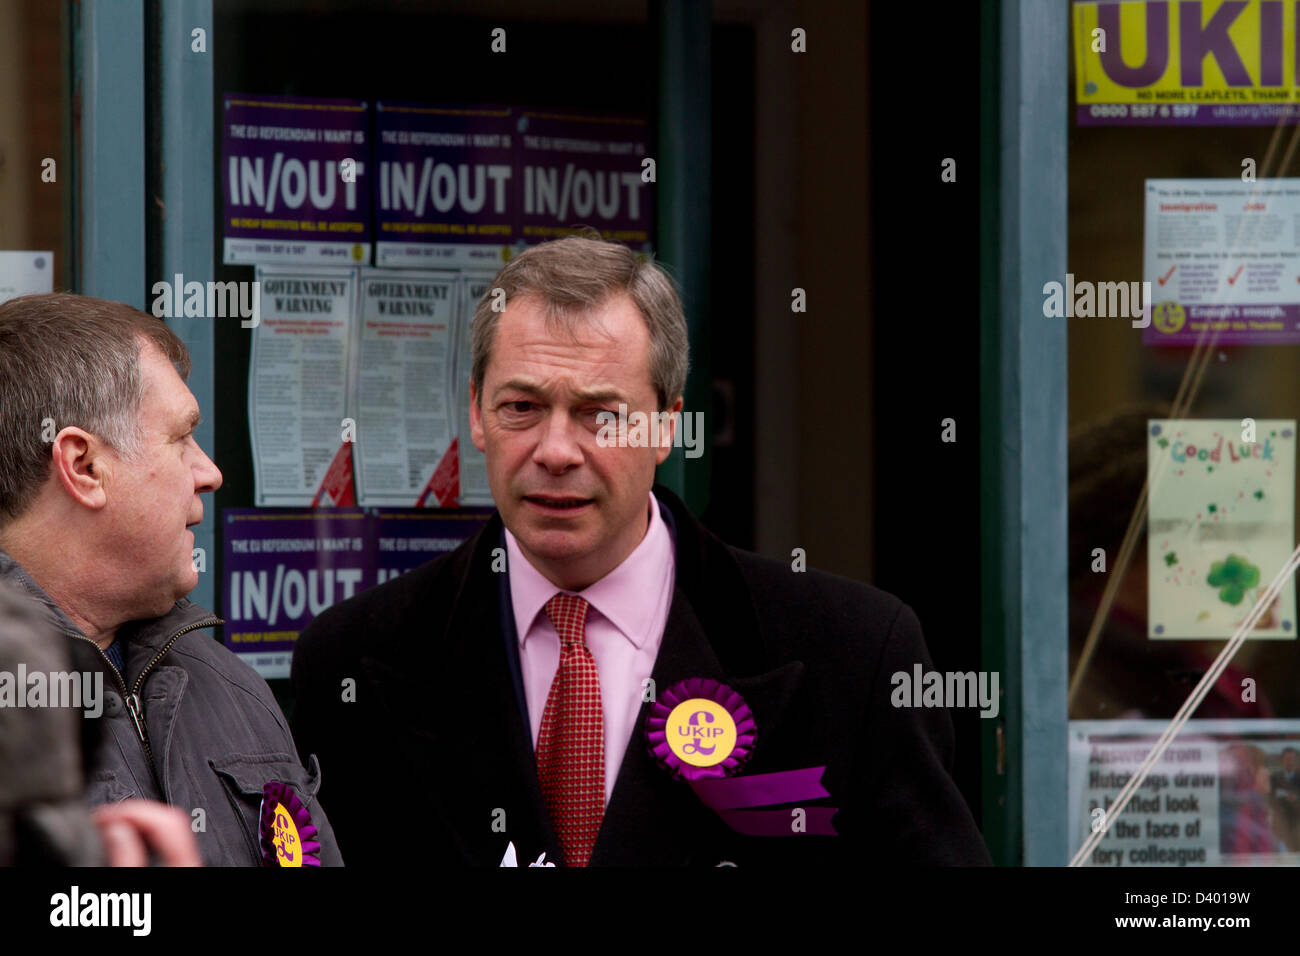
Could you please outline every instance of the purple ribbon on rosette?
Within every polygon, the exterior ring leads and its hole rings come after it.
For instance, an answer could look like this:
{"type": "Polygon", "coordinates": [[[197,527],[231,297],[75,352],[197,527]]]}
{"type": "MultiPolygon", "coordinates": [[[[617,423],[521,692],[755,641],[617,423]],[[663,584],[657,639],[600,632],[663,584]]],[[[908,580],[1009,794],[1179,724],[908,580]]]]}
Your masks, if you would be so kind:
{"type": "Polygon", "coordinates": [[[703,802],[717,813],[734,830],[748,836],[788,836],[802,833],[830,836],[838,835],[830,821],[839,809],[832,807],[804,807],[803,831],[794,831],[792,809],[770,809],[773,805],[790,804],[830,797],[829,792],[820,784],[826,766],[815,767],[756,775],[691,781],[692,789],[703,802]]]}
{"type": "Polygon", "coordinates": [[[319,831],[311,822],[311,815],[290,784],[273,780],[264,786],[260,820],[261,846],[264,866],[320,866],[319,852],[322,845],[315,839],[319,831]],[[281,810],[289,816],[284,817],[281,810]]]}
{"type": "Polygon", "coordinates": [[[658,763],[675,777],[686,781],[702,802],[716,812],[734,831],[751,836],[788,836],[802,833],[833,836],[838,834],[830,822],[838,807],[773,808],[831,796],[820,782],[826,766],[740,777],[736,776],[752,755],[756,734],[754,715],[739,693],[715,680],[692,677],[668,688],[651,707],[645,726],[648,747],[658,763]],[[734,722],[736,734],[734,747],[720,761],[709,766],[697,766],[682,758],[670,744],[669,718],[681,703],[701,699],[723,706],[734,722]],[[802,830],[793,828],[795,808],[803,811],[802,830]]]}

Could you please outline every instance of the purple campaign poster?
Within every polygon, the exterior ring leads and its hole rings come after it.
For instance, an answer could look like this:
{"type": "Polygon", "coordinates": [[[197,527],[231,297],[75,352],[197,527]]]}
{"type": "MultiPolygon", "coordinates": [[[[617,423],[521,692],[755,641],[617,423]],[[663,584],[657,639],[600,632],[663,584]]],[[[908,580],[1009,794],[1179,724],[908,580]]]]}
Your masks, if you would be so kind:
{"type": "Polygon", "coordinates": [[[521,239],[529,245],[571,234],[584,225],[599,229],[603,238],[621,242],[640,252],[652,252],[654,199],[653,184],[643,182],[643,161],[652,158],[649,124],[644,117],[582,114],[555,111],[523,110],[517,122],[518,165],[521,191],[521,239]]]}
{"type": "Polygon", "coordinates": [[[328,607],[449,552],[474,535],[494,513],[493,508],[425,509],[223,508],[224,555],[222,601],[225,645],[266,679],[288,678],[294,646],[303,628],[328,607]]]}
{"type": "Polygon", "coordinates": [[[360,100],[229,94],[225,94],[222,125],[223,253],[225,264],[275,264],[351,265],[369,262],[371,240],[368,104],[360,100]]]}
{"type": "Polygon", "coordinates": [[[326,608],[375,584],[374,554],[368,514],[360,509],[232,509],[223,509],[224,553],[222,607],[225,645],[266,679],[288,677],[293,647],[302,629],[326,608]]]}
{"type": "Polygon", "coordinates": [[[513,114],[509,107],[458,106],[382,101],[376,104],[374,204],[376,212],[376,265],[383,267],[477,267],[495,271],[507,260],[518,237],[518,189],[514,165],[513,114]]]}
{"type": "Polygon", "coordinates": [[[425,509],[378,509],[374,510],[375,522],[376,561],[378,583],[382,583],[457,548],[464,541],[476,534],[494,512],[494,508],[462,508],[452,510],[432,511],[425,509]]]}

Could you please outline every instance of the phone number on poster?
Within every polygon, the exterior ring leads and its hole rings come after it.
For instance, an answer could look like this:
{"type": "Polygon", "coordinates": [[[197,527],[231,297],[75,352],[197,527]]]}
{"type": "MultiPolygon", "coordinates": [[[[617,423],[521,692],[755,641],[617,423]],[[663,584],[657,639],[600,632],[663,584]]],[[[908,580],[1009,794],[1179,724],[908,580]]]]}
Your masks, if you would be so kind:
{"type": "Polygon", "coordinates": [[[1096,104],[1089,107],[1089,114],[1096,118],[1135,118],[1139,119],[1172,116],[1176,118],[1196,117],[1198,105],[1174,104],[1166,105],[1146,104],[1096,104]]]}

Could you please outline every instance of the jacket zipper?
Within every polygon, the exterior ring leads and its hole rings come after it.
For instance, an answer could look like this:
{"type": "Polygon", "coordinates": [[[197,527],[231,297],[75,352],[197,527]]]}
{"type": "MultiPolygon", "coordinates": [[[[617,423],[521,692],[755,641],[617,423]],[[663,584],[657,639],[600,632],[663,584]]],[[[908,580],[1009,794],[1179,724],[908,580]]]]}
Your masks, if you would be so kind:
{"type": "Polygon", "coordinates": [[[97,643],[83,636],[79,637],[95,646],[115,677],[126,708],[142,746],[156,787],[161,799],[165,801],[167,796],[158,771],[140,704],[139,693],[147,676],[180,637],[193,630],[221,625],[222,620],[214,618],[185,626],[173,633],[137,677],[133,689],[128,693],[124,678],[97,643]]]}

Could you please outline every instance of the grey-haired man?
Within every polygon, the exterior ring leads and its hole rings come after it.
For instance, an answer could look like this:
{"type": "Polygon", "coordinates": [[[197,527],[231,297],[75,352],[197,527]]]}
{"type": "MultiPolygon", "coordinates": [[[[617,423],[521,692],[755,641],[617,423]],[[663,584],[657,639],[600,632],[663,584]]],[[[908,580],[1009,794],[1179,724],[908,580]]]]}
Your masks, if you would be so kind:
{"type": "Polygon", "coordinates": [[[622,245],[579,236],[539,244],[516,257],[495,277],[478,305],[471,334],[470,438],[483,453],[497,514],[458,550],[325,610],[301,635],[294,655],[295,725],[301,746],[320,755],[341,838],[353,865],[398,866],[410,852],[373,797],[400,766],[403,792],[417,794],[421,861],[437,865],[668,865],[849,866],[989,863],[989,857],[972,816],[950,776],[954,734],[946,711],[892,707],[890,675],[931,666],[916,617],[899,599],[864,584],[732,549],[709,532],[654,475],[674,442],[689,360],[685,316],[668,274],[622,245]],[[669,421],[656,439],[623,426],[653,417],[669,421]],[[351,677],[356,699],[344,702],[336,689],[351,677]]]}

